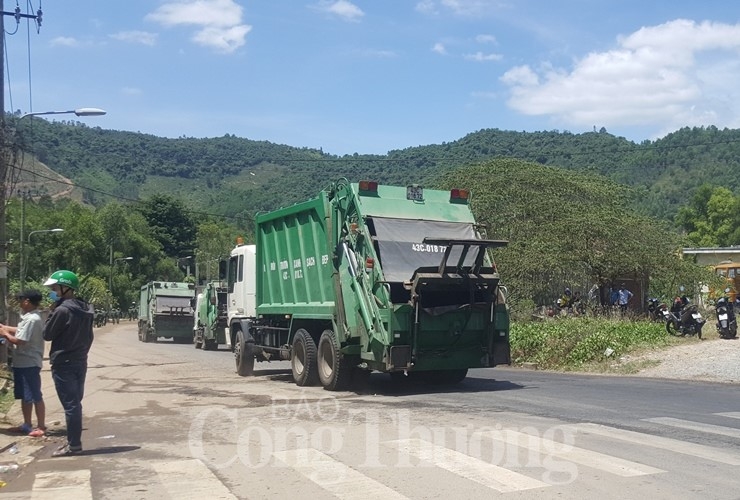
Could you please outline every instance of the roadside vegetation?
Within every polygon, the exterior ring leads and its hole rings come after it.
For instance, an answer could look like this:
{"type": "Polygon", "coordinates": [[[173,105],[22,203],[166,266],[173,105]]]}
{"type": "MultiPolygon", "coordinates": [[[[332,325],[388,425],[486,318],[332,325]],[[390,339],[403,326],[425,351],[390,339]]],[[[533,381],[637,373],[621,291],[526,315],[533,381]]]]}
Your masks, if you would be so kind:
{"type": "Polygon", "coordinates": [[[583,317],[550,319],[543,321],[516,322],[511,325],[510,339],[513,365],[535,364],[537,369],[575,371],[632,373],[647,366],[637,366],[634,362],[630,363],[629,357],[648,351],[663,348],[680,343],[691,342],[689,338],[672,337],[667,334],[664,323],[624,319],[583,317]]]}
{"type": "Polygon", "coordinates": [[[11,407],[14,401],[14,398],[10,381],[12,377],[8,370],[0,367],[0,415],[5,415],[11,407]]]}

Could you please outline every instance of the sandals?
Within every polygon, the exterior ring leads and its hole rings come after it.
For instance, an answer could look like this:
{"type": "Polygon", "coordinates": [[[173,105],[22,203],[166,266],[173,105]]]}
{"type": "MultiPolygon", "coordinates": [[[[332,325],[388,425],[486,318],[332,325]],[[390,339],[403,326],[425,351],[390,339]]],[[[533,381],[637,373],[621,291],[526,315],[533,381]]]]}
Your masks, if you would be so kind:
{"type": "Polygon", "coordinates": [[[7,430],[10,432],[24,434],[28,434],[32,432],[34,429],[28,424],[24,423],[20,425],[9,429],[7,430]]]}
{"type": "Polygon", "coordinates": [[[30,432],[29,431],[28,436],[33,437],[43,437],[45,434],[46,428],[44,427],[37,427],[30,432]]]}
{"type": "Polygon", "coordinates": [[[64,444],[52,453],[52,457],[58,457],[73,456],[78,455],[82,453],[82,446],[74,447],[68,444],[64,444]]]}

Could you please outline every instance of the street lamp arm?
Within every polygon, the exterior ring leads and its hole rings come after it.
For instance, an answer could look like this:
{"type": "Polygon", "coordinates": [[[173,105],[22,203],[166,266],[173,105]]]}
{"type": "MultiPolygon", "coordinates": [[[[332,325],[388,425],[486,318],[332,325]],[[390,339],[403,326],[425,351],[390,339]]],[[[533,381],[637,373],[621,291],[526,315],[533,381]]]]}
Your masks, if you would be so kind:
{"type": "Polygon", "coordinates": [[[54,111],[34,112],[26,113],[20,116],[20,120],[21,119],[28,117],[44,115],[69,114],[74,114],[77,116],[99,116],[104,115],[108,112],[98,108],[84,107],[72,110],[62,111],[54,111]]]}
{"type": "Polygon", "coordinates": [[[61,228],[53,228],[55,229],[39,230],[31,231],[28,235],[27,241],[28,240],[29,245],[31,241],[31,237],[33,234],[42,233],[57,233],[62,232],[65,230],[61,228]]]}

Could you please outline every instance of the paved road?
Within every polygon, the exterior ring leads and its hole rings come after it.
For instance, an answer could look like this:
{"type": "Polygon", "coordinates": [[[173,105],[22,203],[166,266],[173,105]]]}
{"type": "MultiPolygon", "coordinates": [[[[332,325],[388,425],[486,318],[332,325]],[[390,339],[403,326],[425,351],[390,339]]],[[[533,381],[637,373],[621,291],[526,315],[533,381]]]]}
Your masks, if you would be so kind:
{"type": "MultiPolygon", "coordinates": [[[[737,499],[737,472],[740,465],[740,400],[737,385],[683,382],[669,380],[573,375],[505,369],[475,370],[460,387],[394,386],[386,375],[374,374],[365,392],[330,393],[318,387],[300,388],[291,383],[288,363],[258,364],[257,376],[247,379],[236,377],[230,352],[206,352],[164,341],[154,344],[138,343],[134,324],[122,323],[99,332],[91,356],[85,406],[84,456],[50,459],[51,450],[62,435],[53,436],[34,453],[34,459],[0,491],[4,498],[105,499],[322,498],[451,498],[482,499],[501,494],[514,499],[566,498],[737,499]]],[[[52,420],[62,418],[49,381],[46,386],[52,420]]],[[[35,442],[25,437],[20,447],[28,452],[35,442]]],[[[3,452],[0,463],[13,459],[3,452]]]]}

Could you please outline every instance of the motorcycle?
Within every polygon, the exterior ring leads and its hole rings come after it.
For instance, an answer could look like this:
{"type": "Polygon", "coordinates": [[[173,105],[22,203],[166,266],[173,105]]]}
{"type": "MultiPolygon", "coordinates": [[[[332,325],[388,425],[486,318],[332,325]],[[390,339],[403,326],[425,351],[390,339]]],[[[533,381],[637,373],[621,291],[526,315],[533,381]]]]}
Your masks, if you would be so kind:
{"type": "Polygon", "coordinates": [[[676,306],[669,311],[669,317],[666,322],[666,329],[669,334],[676,336],[697,335],[699,339],[703,338],[701,330],[706,322],[702,317],[697,305],[688,303],[684,303],[683,307],[679,310],[676,306]]]}
{"type": "MultiPolygon", "coordinates": [[[[715,308],[717,319],[716,328],[720,337],[724,339],[732,339],[737,337],[737,323],[733,305],[727,296],[723,296],[717,300],[715,308]]],[[[729,293],[729,289],[725,289],[725,293],[729,293]]]]}
{"type": "Polygon", "coordinates": [[[648,316],[650,320],[658,322],[667,321],[670,317],[670,313],[666,304],[662,302],[657,298],[649,298],[648,301],[647,312],[648,310],[648,316]]]}

